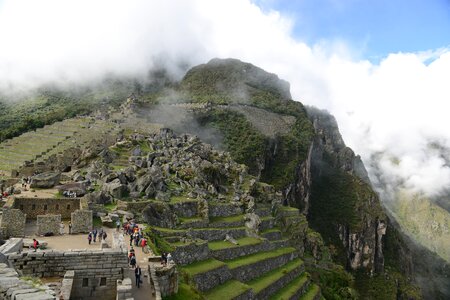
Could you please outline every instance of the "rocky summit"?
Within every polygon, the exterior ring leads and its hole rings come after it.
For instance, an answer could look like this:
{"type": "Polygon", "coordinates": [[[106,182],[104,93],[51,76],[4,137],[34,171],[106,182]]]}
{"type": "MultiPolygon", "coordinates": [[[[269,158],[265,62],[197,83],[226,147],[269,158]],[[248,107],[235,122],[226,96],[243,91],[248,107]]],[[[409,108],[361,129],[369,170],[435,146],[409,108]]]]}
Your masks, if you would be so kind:
{"type": "MultiPolygon", "coordinates": [[[[46,120],[46,125],[30,123],[27,132],[12,130],[13,125],[3,130],[0,154],[1,185],[4,204],[0,226],[3,239],[29,236],[31,223],[37,221],[42,233],[50,231],[58,236],[59,224],[70,219],[77,232],[118,227],[111,243],[102,242],[102,249],[113,248],[108,254],[118,263],[102,264],[104,274],[112,274],[92,281],[88,271],[80,271],[66,253],[68,269],[60,268],[57,275],[81,289],[64,289],[75,298],[79,290],[93,298],[102,286],[108,286],[108,297],[144,299],[163,297],[176,299],[422,299],[414,263],[415,251],[390,218],[373,189],[361,159],[343,142],[335,119],[325,111],[303,106],[300,102],[292,100],[288,82],[251,64],[234,59],[214,59],[207,63],[190,69],[180,81],[174,81],[161,72],[151,80],[131,82],[127,79],[114,86],[115,95],[129,94],[119,102],[116,96],[92,103],[84,112],[53,119],[43,111],[38,117],[46,120]],[[120,227],[125,224],[139,224],[147,244],[141,248],[148,270],[149,291],[138,293],[126,277],[131,277],[124,263],[128,248],[120,227]],[[16,219],[17,226],[8,226],[9,219],[16,219]]],[[[45,277],[52,273],[43,267],[29,269],[26,265],[35,253],[19,256],[12,246],[1,252],[12,265],[14,276],[26,269],[29,275],[45,277]]],[[[88,94],[49,89],[45,94],[53,103],[66,102],[69,97],[80,98],[84,101],[97,92],[94,87],[88,94]]],[[[45,254],[41,256],[52,260],[60,254],[45,254]]],[[[99,255],[93,250],[79,255],[99,255]]]]}

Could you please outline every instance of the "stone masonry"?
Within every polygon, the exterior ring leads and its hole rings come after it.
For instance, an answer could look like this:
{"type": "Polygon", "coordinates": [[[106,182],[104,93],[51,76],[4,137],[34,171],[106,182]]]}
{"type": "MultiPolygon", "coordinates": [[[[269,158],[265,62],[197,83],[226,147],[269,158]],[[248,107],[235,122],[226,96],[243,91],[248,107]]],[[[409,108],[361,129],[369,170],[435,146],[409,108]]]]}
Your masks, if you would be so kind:
{"type": "Polygon", "coordinates": [[[26,216],[21,210],[17,209],[4,209],[1,215],[0,226],[2,230],[3,236],[4,239],[8,237],[23,237],[25,228],[26,216]]]}
{"type": "Polygon", "coordinates": [[[80,198],[20,198],[16,197],[13,204],[13,208],[19,209],[26,214],[28,219],[35,219],[38,215],[55,214],[60,214],[62,219],[69,219],[73,211],[80,209],[80,198]]]}
{"type": "Polygon", "coordinates": [[[17,271],[21,276],[44,277],[61,277],[65,276],[67,271],[74,271],[73,283],[70,297],[76,299],[115,299],[117,280],[123,280],[123,270],[128,267],[127,252],[113,249],[91,251],[85,250],[59,251],[49,251],[27,252],[7,255],[9,262],[17,271]]]}
{"type": "Polygon", "coordinates": [[[92,230],[93,224],[93,212],[90,210],[77,210],[71,214],[72,232],[73,233],[87,233],[92,230]]]}
{"type": "Polygon", "coordinates": [[[51,232],[55,235],[59,235],[60,233],[61,215],[38,215],[37,218],[37,234],[40,235],[44,235],[51,232]]]}

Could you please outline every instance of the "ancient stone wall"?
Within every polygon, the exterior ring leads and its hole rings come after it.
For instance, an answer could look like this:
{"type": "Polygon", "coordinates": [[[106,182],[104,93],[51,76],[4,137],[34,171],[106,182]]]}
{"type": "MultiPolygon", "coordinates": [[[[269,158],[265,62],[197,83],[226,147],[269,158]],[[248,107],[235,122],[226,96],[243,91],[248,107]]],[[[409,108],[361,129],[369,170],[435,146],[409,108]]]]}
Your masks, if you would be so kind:
{"type": "Polygon", "coordinates": [[[77,210],[71,214],[72,232],[73,233],[86,233],[92,230],[93,226],[93,212],[89,210],[77,210]]]}
{"type": "Polygon", "coordinates": [[[176,294],[178,291],[179,278],[177,270],[176,265],[170,265],[166,267],[155,267],[155,274],[159,284],[160,292],[162,297],[165,297],[176,294]]]}
{"type": "Polygon", "coordinates": [[[185,265],[193,263],[199,261],[205,260],[211,257],[210,251],[207,243],[205,242],[200,244],[194,243],[182,246],[176,247],[175,251],[171,253],[174,260],[177,264],[181,265],[185,265]]]}
{"type": "Polygon", "coordinates": [[[224,217],[241,214],[243,213],[242,209],[238,207],[225,203],[227,204],[217,204],[211,205],[211,203],[208,207],[209,217],[224,217]]]}
{"type": "Polygon", "coordinates": [[[73,271],[67,271],[64,276],[64,278],[61,285],[59,297],[60,297],[60,300],[70,300],[73,287],[73,281],[75,276],[75,272],[73,271]]]}
{"type": "Polygon", "coordinates": [[[19,300],[32,299],[47,300],[51,300],[55,299],[54,292],[47,287],[48,286],[36,285],[36,284],[19,278],[19,274],[14,269],[9,267],[4,263],[0,263],[0,299],[15,299],[19,300]]]}
{"type": "Polygon", "coordinates": [[[95,250],[49,251],[27,252],[16,254],[9,254],[7,258],[21,276],[46,277],[61,277],[65,276],[66,272],[73,270],[74,274],[71,294],[71,298],[78,299],[115,299],[117,280],[123,279],[123,271],[128,267],[127,252],[113,249],[106,249],[104,250],[95,250]]]}
{"type": "Polygon", "coordinates": [[[27,219],[35,219],[38,215],[55,214],[60,214],[62,219],[68,219],[71,217],[71,213],[80,208],[80,198],[18,198],[17,196],[14,200],[13,208],[18,209],[27,214],[27,219]]]}
{"type": "Polygon", "coordinates": [[[27,215],[22,212],[21,210],[17,209],[4,209],[2,212],[1,223],[0,228],[2,226],[3,238],[12,237],[24,237],[25,225],[27,215]]]}
{"type": "Polygon", "coordinates": [[[132,286],[132,282],[130,278],[125,278],[125,279],[117,281],[117,293],[116,300],[125,300],[132,299],[132,292],[131,294],[132,286]]]}
{"type": "Polygon", "coordinates": [[[37,218],[37,234],[39,235],[43,235],[50,232],[56,235],[59,235],[60,233],[61,215],[38,215],[37,218]]]}

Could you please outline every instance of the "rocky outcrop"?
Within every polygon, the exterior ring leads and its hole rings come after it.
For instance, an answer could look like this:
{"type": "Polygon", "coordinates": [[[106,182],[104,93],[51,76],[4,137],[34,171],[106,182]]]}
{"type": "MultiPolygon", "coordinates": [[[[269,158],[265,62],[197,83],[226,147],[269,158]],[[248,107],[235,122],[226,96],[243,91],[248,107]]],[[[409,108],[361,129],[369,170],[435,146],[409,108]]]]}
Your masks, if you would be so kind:
{"type": "Polygon", "coordinates": [[[40,174],[39,174],[32,177],[31,186],[33,188],[51,188],[59,184],[61,173],[57,172],[45,172],[40,174]]]}
{"type": "MultiPolygon", "coordinates": [[[[384,252],[383,237],[386,233],[387,223],[387,218],[383,211],[379,198],[371,188],[368,176],[359,156],[355,156],[354,152],[346,146],[339,132],[336,120],[329,113],[311,108],[309,112],[316,134],[313,144],[312,153],[312,176],[318,185],[325,180],[336,182],[333,186],[323,183],[327,186],[317,186],[317,190],[331,188],[329,192],[340,196],[337,201],[341,201],[341,210],[348,210],[342,214],[330,204],[318,202],[325,201],[321,195],[321,199],[315,198],[318,203],[312,205],[321,205],[323,215],[327,213],[327,209],[336,211],[329,213],[331,218],[325,221],[334,228],[334,232],[339,237],[346,252],[348,267],[354,270],[362,268],[374,272],[382,272],[384,265],[384,252]]],[[[316,211],[316,215],[322,213],[316,211]]]]}

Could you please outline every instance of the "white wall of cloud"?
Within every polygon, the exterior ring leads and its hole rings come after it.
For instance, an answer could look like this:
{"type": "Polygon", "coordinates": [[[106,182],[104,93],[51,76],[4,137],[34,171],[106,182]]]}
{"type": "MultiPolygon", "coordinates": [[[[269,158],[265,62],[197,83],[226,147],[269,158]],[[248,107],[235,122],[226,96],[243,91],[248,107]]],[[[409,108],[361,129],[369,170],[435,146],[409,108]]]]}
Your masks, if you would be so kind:
{"type": "Polygon", "coordinates": [[[306,104],[326,109],[336,116],[346,142],[368,163],[372,154],[379,153],[381,167],[385,178],[400,181],[408,188],[434,195],[450,185],[450,169],[437,151],[428,151],[430,139],[450,148],[450,120],[448,116],[450,96],[450,52],[449,48],[435,49],[420,53],[394,53],[375,64],[355,57],[359,50],[349,48],[344,41],[323,42],[316,45],[308,45],[294,38],[292,32],[293,21],[275,11],[264,11],[249,0],[133,1],[100,0],[96,1],[76,0],[4,0],[0,5],[0,89],[34,87],[50,81],[78,82],[94,80],[108,73],[134,75],[144,74],[155,63],[152,59],[164,57],[170,66],[181,61],[189,61],[192,65],[204,62],[214,57],[234,57],[257,65],[289,81],[294,98],[306,104]]]}

